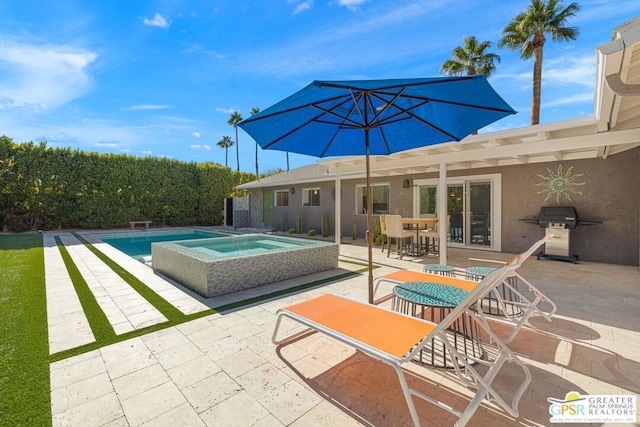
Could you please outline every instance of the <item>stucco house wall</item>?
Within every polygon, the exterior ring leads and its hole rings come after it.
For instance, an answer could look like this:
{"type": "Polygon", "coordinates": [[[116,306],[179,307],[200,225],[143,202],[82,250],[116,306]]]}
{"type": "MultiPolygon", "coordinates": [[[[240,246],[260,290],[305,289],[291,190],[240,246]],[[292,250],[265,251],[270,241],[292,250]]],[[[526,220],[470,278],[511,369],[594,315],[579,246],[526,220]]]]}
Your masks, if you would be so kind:
{"type": "MultiPolygon", "coordinates": [[[[500,174],[502,183],[501,201],[502,205],[502,251],[510,253],[522,252],[536,239],[542,237],[544,229],[519,219],[536,217],[542,206],[575,206],[581,218],[602,221],[600,225],[582,226],[571,231],[571,251],[585,261],[632,265],[638,265],[640,258],[640,147],[607,158],[589,159],[453,171],[448,172],[448,177],[490,174],[500,174]],[[573,193],[569,193],[571,200],[560,194],[560,204],[556,202],[555,194],[545,201],[549,193],[540,183],[546,182],[541,176],[548,177],[551,173],[564,175],[575,184],[573,193]]],[[[272,226],[281,230],[281,217],[285,217],[283,229],[295,228],[297,215],[302,214],[304,232],[314,227],[320,234],[323,214],[328,213],[330,217],[330,234],[334,236],[335,185],[333,181],[316,182],[264,188],[270,191],[281,190],[294,188],[294,192],[289,194],[289,207],[272,207],[272,226]],[[321,189],[320,207],[302,206],[302,189],[312,187],[321,189]]],[[[343,180],[341,193],[342,235],[350,238],[355,222],[359,238],[363,238],[366,230],[366,215],[356,212],[356,187],[365,182],[364,178],[343,180]]],[[[437,179],[437,173],[372,178],[371,183],[390,183],[389,201],[390,213],[412,214],[413,204],[413,191],[402,187],[403,179],[437,179]]],[[[262,189],[252,189],[251,194],[251,210],[252,226],[260,227],[262,219],[262,189]]],[[[374,225],[379,216],[373,215],[374,225]]]]}

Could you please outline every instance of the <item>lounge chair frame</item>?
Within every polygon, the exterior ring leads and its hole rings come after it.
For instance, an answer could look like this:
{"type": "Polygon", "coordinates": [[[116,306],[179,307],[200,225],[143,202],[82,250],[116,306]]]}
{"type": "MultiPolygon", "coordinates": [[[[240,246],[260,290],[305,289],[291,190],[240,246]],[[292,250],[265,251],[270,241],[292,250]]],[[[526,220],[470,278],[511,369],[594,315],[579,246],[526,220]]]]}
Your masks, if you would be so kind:
{"type": "MultiPolygon", "coordinates": [[[[504,265],[513,266],[514,268],[509,276],[501,284],[511,290],[518,298],[514,301],[505,302],[497,287],[491,290],[492,298],[497,301],[499,312],[504,313],[500,317],[505,319],[514,325],[509,335],[501,340],[505,345],[511,343],[518,333],[530,317],[536,313],[550,322],[557,309],[556,304],[548,297],[527,280],[517,271],[530,256],[543,244],[552,239],[554,235],[550,234],[536,242],[526,251],[514,257],[504,265]],[[533,298],[529,299],[513,285],[510,280],[514,277],[526,285],[529,292],[533,294],[533,298]],[[510,314],[507,305],[518,307],[522,310],[516,310],[520,314],[514,315],[510,314]],[[542,303],[548,304],[548,311],[540,307],[542,303]]],[[[428,273],[411,272],[412,276],[421,278],[418,280],[446,284],[467,289],[471,282],[462,279],[448,278],[428,273]]],[[[394,273],[387,275],[376,278],[374,282],[374,293],[381,283],[401,284],[406,282],[394,278],[394,273]]],[[[488,328],[486,315],[490,315],[478,309],[482,320],[488,328]]]]}
{"type": "Polygon", "coordinates": [[[471,290],[465,299],[457,306],[438,324],[379,307],[333,295],[324,295],[277,311],[277,320],[272,339],[274,344],[279,345],[297,338],[307,333],[311,330],[320,332],[360,351],[393,367],[397,375],[414,425],[419,427],[420,423],[413,396],[421,398],[459,417],[457,426],[465,426],[485,398],[496,403],[514,417],[518,417],[518,404],[531,381],[531,374],[527,367],[493,332],[484,321],[477,322],[496,345],[495,361],[473,359],[459,352],[445,330],[465,312],[475,320],[480,319],[476,311],[469,309],[500,284],[511,274],[515,267],[511,265],[507,265],[489,274],[471,290]],[[451,358],[460,362],[453,364],[459,378],[477,391],[463,412],[409,387],[401,365],[410,362],[435,336],[442,340],[451,358]],[[379,326],[389,327],[389,322],[398,323],[407,322],[407,318],[416,326],[428,331],[424,337],[415,342],[408,343],[402,355],[392,354],[373,342],[356,337],[353,331],[363,327],[377,332],[379,326]],[[506,362],[514,363],[524,372],[524,379],[514,393],[510,403],[493,388],[492,383],[506,362]],[[365,321],[357,316],[353,316],[348,328],[326,322],[326,317],[314,315],[315,307],[321,307],[324,312],[333,310],[334,305],[342,316],[349,310],[358,310],[371,316],[365,321]],[[278,333],[283,318],[287,318],[304,325],[307,329],[279,340],[278,333]],[[482,376],[474,366],[475,362],[490,367],[482,376]],[[384,316],[385,325],[369,323],[384,316]]]}

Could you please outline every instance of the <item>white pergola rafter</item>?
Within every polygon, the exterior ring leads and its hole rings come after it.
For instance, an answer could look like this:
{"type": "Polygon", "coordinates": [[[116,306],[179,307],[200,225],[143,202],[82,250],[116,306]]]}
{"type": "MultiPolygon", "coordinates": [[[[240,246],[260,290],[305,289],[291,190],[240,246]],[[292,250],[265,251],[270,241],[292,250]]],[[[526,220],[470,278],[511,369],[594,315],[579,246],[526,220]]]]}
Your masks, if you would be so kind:
{"type": "MultiPolygon", "coordinates": [[[[456,152],[434,153],[430,155],[429,150],[421,150],[421,154],[402,159],[394,159],[390,157],[381,157],[371,165],[371,172],[380,172],[386,170],[398,171],[403,169],[407,174],[412,168],[425,167],[436,167],[440,164],[469,164],[479,162],[490,163],[497,166],[502,159],[516,159],[527,158],[529,163],[534,162],[536,156],[541,161],[587,158],[594,158],[597,151],[602,147],[612,147],[623,146],[628,149],[640,146],[640,141],[637,128],[618,131],[610,131],[603,135],[594,131],[590,134],[556,138],[552,137],[545,141],[541,141],[503,145],[487,148],[479,144],[472,148],[456,152]],[[572,153],[568,157],[565,153],[572,153]]],[[[338,159],[322,162],[336,171],[345,173],[362,171],[364,166],[363,161],[345,164],[338,159]]]]}

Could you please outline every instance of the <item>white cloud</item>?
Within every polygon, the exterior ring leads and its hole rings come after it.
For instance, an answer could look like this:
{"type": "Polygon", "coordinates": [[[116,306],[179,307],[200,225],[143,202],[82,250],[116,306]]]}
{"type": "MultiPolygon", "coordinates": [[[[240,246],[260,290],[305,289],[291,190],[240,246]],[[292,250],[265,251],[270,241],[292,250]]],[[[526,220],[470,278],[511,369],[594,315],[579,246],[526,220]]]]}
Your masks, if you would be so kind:
{"type": "Polygon", "coordinates": [[[566,105],[573,104],[589,102],[593,102],[594,96],[593,91],[585,91],[587,92],[574,94],[569,96],[561,97],[552,101],[548,102],[543,102],[541,107],[546,109],[550,107],[566,105]]]}
{"type": "Polygon", "coordinates": [[[227,114],[231,114],[237,111],[237,109],[233,108],[225,108],[217,107],[219,108],[215,108],[215,111],[220,113],[227,114]]]}
{"type": "Polygon", "coordinates": [[[139,105],[134,105],[127,108],[130,110],[149,110],[166,109],[171,107],[164,105],[142,104],[141,104],[139,105]]]}
{"type": "Polygon", "coordinates": [[[575,84],[591,88],[595,88],[596,72],[596,67],[593,59],[593,55],[587,55],[580,57],[563,56],[562,58],[556,58],[543,65],[543,73],[542,71],[543,84],[575,84]]]}
{"type": "Polygon", "coordinates": [[[369,0],[337,0],[337,4],[341,6],[346,7],[351,10],[356,10],[362,5],[368,1],[369,0]]]}
{"type": "Polygon", "coordinates": [[[200,138],[201,136],[200,132],[194,132],[193,131],[192,136],[196,138],[200,138]]]}
{"type": "Polygon", "coordinates": [[[313,5],[313,0],[308,0],[303,2],[296,5],[293,12],[293,15],[296,15],[310,9],[313,5]]]}
{"type": "Polygon", "coordinates": [[[154,17],[152,19],[144,18],[142,22],[146,25],[153,26],[166,29],[170,27],[171,23],[171,20],[166,18],[159,13],[155,13],[154,17]]]}
{"type": "Polygon", "coordinates": [[[212,149],[211,148],[210,146],[206,144],[202,145],[198,144],[197,144],[190,145],[190,148],[196,150],[204,150],[208,151],[212,149]]]}
{"type": "Polygon", "coordinates": [[[120,147],[120,144],[116,142],[110,142],[102,141],[92,145],[95,147],[100,148],[104,148],[115,149],[120,147]]]}
{"type": "Polygon", "coordinates": [[[87,70],[90,64],[96,60],[97,56],[95,52],[66,45],[43,44],[39,45],[6,41],[6,55],[0,56],[0,61],[8,61],[8,72],[0,77],[0,109],[17,108],[32,110],[40,110],[53,108],[64,104],[89,92],[93,86],[93,81],[87,70]]]}

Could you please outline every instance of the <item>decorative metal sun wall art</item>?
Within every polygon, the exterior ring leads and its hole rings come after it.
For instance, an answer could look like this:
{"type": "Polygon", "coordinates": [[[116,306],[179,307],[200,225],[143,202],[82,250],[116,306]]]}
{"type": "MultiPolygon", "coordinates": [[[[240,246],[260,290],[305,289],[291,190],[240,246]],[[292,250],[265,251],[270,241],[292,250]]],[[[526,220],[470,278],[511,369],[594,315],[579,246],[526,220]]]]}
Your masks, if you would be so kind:
{"type": "Polygon", "coordinates": [[[575,188],[586,184],[586,182],[574,182],[579,178],[585,175],[583,174],[572,174],[574,168],[573,166],[569,167],[565,173],[563,173],[563,166],[560,164],[556,173],[555,173],[549,168],[547,168],[548,175],[536,174],[544,181],[534,184],[535,185],[543,188],[537,193],[540,194],[547,193],[545,201],[552,199],[555,195],[556,203],[560,204],[561,197],[563,196],[568,200],[573,202],[572,195],[583,195],[583,193],[575,188]]]}

